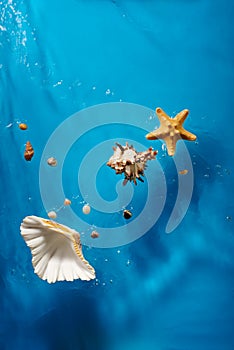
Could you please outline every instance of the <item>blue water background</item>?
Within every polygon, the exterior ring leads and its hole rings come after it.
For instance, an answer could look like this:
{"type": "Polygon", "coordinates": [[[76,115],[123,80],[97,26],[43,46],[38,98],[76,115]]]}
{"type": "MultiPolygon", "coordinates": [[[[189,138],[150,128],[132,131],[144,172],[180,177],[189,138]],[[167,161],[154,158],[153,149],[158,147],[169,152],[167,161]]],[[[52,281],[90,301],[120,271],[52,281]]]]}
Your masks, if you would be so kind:
{"type": "MultiPolygon", "coordinates": [[[[0,218],[0,349],[69,350],[104,349],[113,350],[234,350],[234,316],[233,145],[233,90],[234,86],[233,31],[234,4],[232,0],[97,1],[32,0],[28,1],[1,1],[0,84],[1,195],[0,218]],[[185,219],[171,235],[165,235],[165,227],[177,188],[170,187],[171,199],[157,224],[142,238],[127,246],[109,249],[84,249],[85,256],[96,269],[98,279],[89,283],[79,281],[50,285],[38,278],[33,272],[30,253],[19,232],[20,223],[26,215],[46,216],[40,196],[38,176],[41,155],[50,135],[60,123],[75,112],[92,105],[120,100],[144,105],[153,109],[159,105],[171,115],[186,107],[191,111],[185,126],[198,135],[198,142],[188,145],[194,167],[195,181],[193,198],[185,219]],[[36,150],[32,163],[26,163],[23,158],[24,144],[29,138],[36,150]],[[24,133],[20,131],[17,124],[20,120],[27,123],[30,129],[24,133]]],[[[101,191],[105,192],[105,182],[101,183],[101,191]]],[[[167,176],[174,170],[169,166],[167,176]]]]}

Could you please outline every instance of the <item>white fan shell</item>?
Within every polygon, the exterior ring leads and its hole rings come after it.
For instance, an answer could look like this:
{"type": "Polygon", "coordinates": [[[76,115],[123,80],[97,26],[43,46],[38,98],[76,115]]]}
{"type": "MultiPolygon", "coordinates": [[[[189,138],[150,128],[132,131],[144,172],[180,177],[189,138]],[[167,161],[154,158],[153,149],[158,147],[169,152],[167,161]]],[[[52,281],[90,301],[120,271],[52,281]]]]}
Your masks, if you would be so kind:
{"type": "Polygon", "coordinates": [[[87,281],[95,278],[95,271],[91,265],[84,258],[82,252],[82,247],[80,241],[80,236],[78,232],[64,225],[59,224],[53,221],[44,219],[36,216],[26,216],[20,226],[21,233],[28,247],[30,248],[32,256],[32,263],[36,274],[41,278],[49,283],[53,283],[57,281],[72,281],[76,279],[87,280],[87,281]]]}

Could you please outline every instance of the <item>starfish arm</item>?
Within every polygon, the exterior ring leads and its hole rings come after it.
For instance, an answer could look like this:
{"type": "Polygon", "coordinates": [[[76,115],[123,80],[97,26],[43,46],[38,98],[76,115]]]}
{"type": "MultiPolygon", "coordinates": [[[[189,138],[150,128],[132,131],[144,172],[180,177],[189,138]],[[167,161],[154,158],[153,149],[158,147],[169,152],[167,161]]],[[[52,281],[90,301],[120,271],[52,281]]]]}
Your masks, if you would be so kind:
{"type": "Polygon", "coordinates": [[[171,118],[159,107],[156,108],[156,113],[159,119],[161,124],[165,123],[166,119],[168,121],[170,121],[171,118]]]}
{"type": "Polygon", "coordinates": [[[166,143],[167,151],[169,156],[173,156],[175,154],[176,148],[176,144],[177,140],[176,139],[171,137],[168,137],[164,139],[165,143],[166,143]]]}
{"type": "Polygon", "coordinates": [[[152,140],[161,139],[163,136],[164,138],[165,132],[163,127],[159,127],[159,128],[154,130],[146,135],[146,137],[148,140],[152,140]]]}
{"type": "Polygon", "coordinates": [[[196,138],[196,135],[188,131],[183,128],[181,128],[180,132],[181,138],[187,140],[192,141],[196,140],[197,136],[196,138]]]}
{"type": "Polygon", "coordinates": [[[155,140],[159,138],[156,136],[154,131],[152,132],[151,132],[146,135],[146,139],[151,140],[155,140]]]}
{"type": "Polygon", "coordinates": [[[187,109],[185,109],[183,110],[177,114],[175,118],[174,118],[178,123],[178,124],[182,125],[185,120],[187,117],[189,113],[189,110],[187,109]]]}

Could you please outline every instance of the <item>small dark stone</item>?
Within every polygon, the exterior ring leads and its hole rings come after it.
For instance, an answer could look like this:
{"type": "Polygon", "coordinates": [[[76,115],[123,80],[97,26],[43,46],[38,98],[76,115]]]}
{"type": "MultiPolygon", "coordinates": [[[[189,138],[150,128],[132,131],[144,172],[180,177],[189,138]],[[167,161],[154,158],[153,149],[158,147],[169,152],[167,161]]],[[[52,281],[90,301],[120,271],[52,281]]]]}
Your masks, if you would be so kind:
{"type": "Polygon", "coordinates": [[[124,210],[123,213],[124,218],[127,219],[129,219],[133,216],[132,215],[131,211],[127,210],[124,210]]]}

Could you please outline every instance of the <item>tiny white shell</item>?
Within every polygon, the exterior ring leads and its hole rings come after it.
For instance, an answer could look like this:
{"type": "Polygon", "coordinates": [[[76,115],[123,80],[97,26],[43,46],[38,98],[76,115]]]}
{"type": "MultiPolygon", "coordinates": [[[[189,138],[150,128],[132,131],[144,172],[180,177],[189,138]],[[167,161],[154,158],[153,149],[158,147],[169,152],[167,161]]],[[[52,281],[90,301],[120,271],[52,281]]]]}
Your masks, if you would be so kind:
{"type": "Polygon", "coordinates": [[[54,219],[58,216],[57,215],[55,211],[51,211],[47,213],[48,217],[52,219],[54,219]]]}
{"type": "Polygon", "coordinates": [[[51,157],[47,159],[47,164],[53,167],[57,166],[57,160],[53,157],[51,157]]]}
{"type": "Polygon", "coordinates": [[[88,215],[90,213],[91,209],[89,205],[87,204],[83,206],[82,210],[84,214],[88,215]]]}

